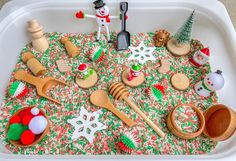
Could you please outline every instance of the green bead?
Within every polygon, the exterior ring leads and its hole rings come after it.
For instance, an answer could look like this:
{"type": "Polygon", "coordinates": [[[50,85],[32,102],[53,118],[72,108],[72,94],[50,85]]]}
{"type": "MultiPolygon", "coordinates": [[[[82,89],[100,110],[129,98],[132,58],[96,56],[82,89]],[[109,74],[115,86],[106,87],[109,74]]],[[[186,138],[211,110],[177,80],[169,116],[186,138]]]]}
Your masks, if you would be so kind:
{"type": "Polygon", "coordinates": [[[7,137],[8,139],[16,141],[16,140],[20,140],[21,135],[27,128],[28,130],[28,127],[23,125],[24,124],[20,124],[16,123],[15,124],[11,124],[7,133],[7,137]]]}

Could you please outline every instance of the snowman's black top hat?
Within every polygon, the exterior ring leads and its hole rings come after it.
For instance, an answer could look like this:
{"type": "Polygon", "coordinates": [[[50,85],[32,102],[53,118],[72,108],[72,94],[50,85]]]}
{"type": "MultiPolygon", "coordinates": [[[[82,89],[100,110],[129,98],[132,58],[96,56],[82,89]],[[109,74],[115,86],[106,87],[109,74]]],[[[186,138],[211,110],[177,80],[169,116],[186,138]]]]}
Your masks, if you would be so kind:
{"type": "Polygon", "coordinates": [[[104,0],[97,0],[93,2],[95,6],[94,8],[97,9],[101,8],[106,5],[103,1],[104,0]]]}

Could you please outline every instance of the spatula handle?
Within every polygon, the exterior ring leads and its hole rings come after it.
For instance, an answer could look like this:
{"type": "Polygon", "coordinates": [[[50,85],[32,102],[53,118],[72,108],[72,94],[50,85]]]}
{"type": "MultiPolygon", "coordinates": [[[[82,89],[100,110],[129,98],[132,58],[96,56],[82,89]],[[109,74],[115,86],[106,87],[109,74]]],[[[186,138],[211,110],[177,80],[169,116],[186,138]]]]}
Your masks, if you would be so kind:
{"type": "Polygon", "coordinates": [[[124,122],[127,126],[131,127],[136,124],[135,123],[135,122],[129,118],[127,117],[129,116],[127,116],[121,112],[116,108],[114,106],[111,102],[108,102],[106,105],[108,110],[109,110],[113,113],[124,122]]]}
{"type": "Polygon", "coordinates": [[[161,137],[165,137],[165,133],[157,126],[140,110],[135,103],[134,103],[126,97],[124,99],[133,110],[141,116],[150,127],[152,127],[155,132],[161,137]]]}
{"type": "Polygon", "coordinates": [[[27,73],[28,72],[21,70],[19,70],[15,72],[14,78],[18,80],[24,81],[31,84],[35,86],[41,82],[41,79],[31,75],[27,73]]]}

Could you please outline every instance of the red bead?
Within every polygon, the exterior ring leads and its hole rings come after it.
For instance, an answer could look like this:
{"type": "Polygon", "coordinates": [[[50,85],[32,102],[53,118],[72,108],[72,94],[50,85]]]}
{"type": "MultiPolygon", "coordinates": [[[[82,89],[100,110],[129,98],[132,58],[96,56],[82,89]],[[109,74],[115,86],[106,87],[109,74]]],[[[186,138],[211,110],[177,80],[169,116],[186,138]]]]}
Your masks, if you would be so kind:
{"type": "Polygon", "coordinates": [[[19,117],[18,115],[16,116],[11,117],[10,122],[9,120],[10,124],[16,123],[20,123],[21,121],[20,115],[19,117]]]}
{"type": "Polygon", "coordinates": [[[83,63],[79,65],[78,70],[82,71],[86,69],[87,67],[87,65],[83,63]]]}
{"type": "Polygon", "coordinates": [[[27,130],[23,132],[21,136],[20,140],[23,145],[28,145],[33,143],[35,139],[35,135],[30,131],[32,130],[27,130]]]}
{"type": "Polygon", "coordinates": [[[22,120],[22,124],[26,126],[27,126],[33,117],[32,115],[27,115],[23,116],[22,120]]]}

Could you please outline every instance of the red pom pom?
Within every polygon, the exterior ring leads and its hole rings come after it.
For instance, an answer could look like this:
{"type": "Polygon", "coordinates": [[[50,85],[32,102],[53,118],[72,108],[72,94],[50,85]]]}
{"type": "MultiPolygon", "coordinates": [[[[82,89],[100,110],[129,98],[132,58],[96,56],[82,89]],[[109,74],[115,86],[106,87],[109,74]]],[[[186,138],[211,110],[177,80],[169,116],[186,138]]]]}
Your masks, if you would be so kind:
{"type": "Polygon", "coordinates": [[[35,139],[35,135],[30,131],[32,130],[27,130],[23,132],[21,136],[20,140],[23,145],[28,145],[33,143],[35,139]]]}
{"type": "Polygon", "coordinates": [[[80,12],[77,12],[75,16],[76,16],[76,18],[80,19],[84,18],[84,13],[82,11],[78,11],[80,12]]]}
{"type": "Polygon", "coordinates": [[[23,116],[22,120],[22,124],[26,126],[27,126],[33,117],[32,115],[27,115],[23,116]]]}
{"type": "Polygon", "coordinates": [[[20,115],[19,117],[18,115],[16,116],[11,117],[10,122],[9,120],[10,124],[16,123],[20,123],[21,121],[20,115]]]}
{"type": "Polygon", "coordinates": [[[31,113],[31,108],[27,108],[29,109],[26,109],[20,112],[19,115],[21,118],[21,119],[26,115],[32,115],[33,116],[31,113]]]}

